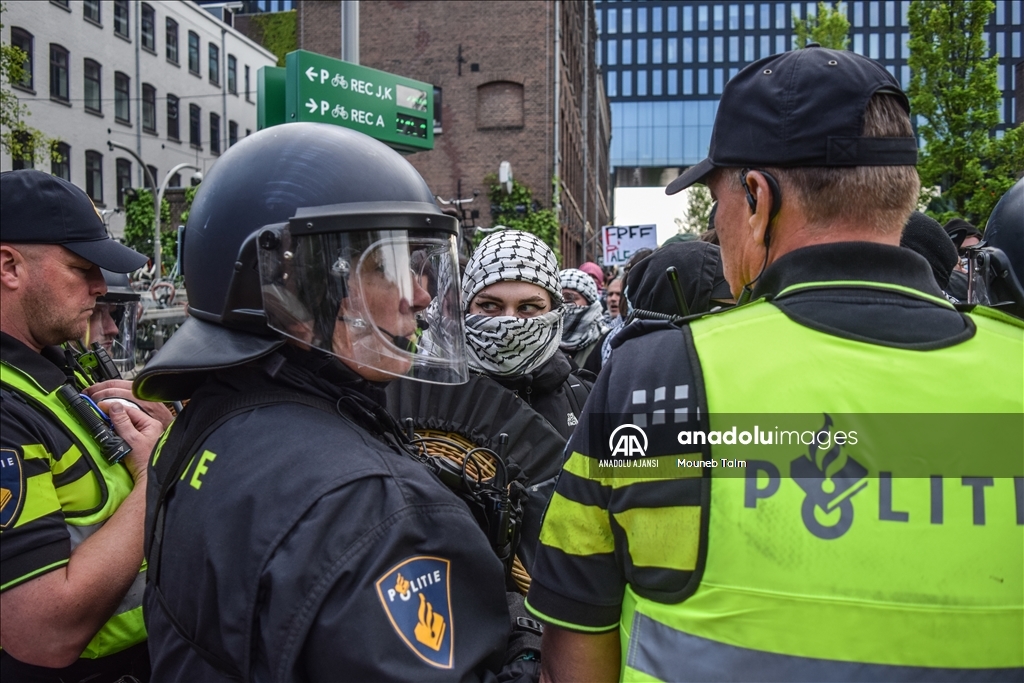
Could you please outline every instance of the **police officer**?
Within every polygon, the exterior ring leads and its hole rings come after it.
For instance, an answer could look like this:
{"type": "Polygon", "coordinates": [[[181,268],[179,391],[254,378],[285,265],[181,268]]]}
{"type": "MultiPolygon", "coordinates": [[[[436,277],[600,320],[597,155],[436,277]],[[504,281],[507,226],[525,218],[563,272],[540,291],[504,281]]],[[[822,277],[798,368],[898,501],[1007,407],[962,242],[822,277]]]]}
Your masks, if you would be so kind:
{"type": "Polygon", "coordinates": [[[859,55],[814,46],[756,61],[728,82],[716,116],[708,158],[668,185],[670,195],[698,181],[707,184],[718,204],[716,219],[726,277],[741,306],[676,327],[642,321],[627,327],[591,395],[545,518],[527,605],[547,622],[542,651],[549,680],[787,681],[792,680],[1020,680],[1024,663],[1024,480],[1021,463],[1024,404],[1024,324],[988,308],[962,315],[941,295],[925,259],[898,246],[901,230],[917,199],[916,149],[906,96],[882,66],[859,55]],[[951,405],[973,414],[971,431],[943,414],[951,405]],[[950,384],[950,376],[980,380],[950,384]]]}
{"type": "Polygon", "coordinates": [[[150,573],[145,602],[154,677],[163,680],[508,680],[537,673],[535,623],[504,592],[504,569],[467,506],[410,453],[395,422],[381,407],[385,382],[407,373],[447,384],[466,381],[464,339],[455,244],[457,222],[439,212],[424,181],[400,155],[365,135],[333,126],[297,123],[266,129],[233,146],[216,164],[197,194],[184,235],[184,271],[189,293],[189,318],[134,381],[136,394],[151,400],[191,399],[153,459],[146,539],[150,573]],[[430,352],[421,343],[431,295],[422,285],[429,280],[440,304],[429,325],[430,352]]]}
{"type": "Polygon", "coordinates": [[[4,680],[48,681],[115,680],[128,673],[144,680],[149,674],[141,607],[144,578],[142,548],[147,458],[162,429],[138,410],[109,406],[113,426],[133,449],[119,464],[109,461],[116,438],[93,411],[91,424],[69,408],[66,397],[91,410],[78,394],[81,387],[59,344],[84,337],[98,297],[106,291],[100,267],[123,273],[143,266],[147,258],[110,239],[94,206],[82,190],[61,179],[32,169],[0,174],[2,214],[0,240],[0,285],[4,301],[0,315],[0,480],[0,522],[2,565],[0,660],[4,680]]]}

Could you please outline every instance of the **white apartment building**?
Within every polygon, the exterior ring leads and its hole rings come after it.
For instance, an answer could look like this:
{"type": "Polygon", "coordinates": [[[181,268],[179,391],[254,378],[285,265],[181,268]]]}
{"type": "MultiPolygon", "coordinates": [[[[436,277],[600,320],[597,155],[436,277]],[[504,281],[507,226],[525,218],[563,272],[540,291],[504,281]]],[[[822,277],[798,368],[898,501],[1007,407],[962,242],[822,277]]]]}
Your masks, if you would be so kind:
{"type": "MultiPolygon", "coordinates": [[[[62,161],[36,163],[36,167],[64,177],[85,190],[101,210],[119,207],[125,188],[147,186],[145,174],[130,154],[106,144],[109,140],[131,148],[145,162],[158,185],[175,165],[189,162],[205,172],[229,146],[257,129],[257,72],[260,67],[277,65],[275,55],[190,1],[90,0],[7,1],[2,17],[4,42],[21,47],[28,55],[26,80],[11,87],[32,113],[26,124],[61,140],[62,161]]],[[[0,171],[32,165],[3,153],[0,157],[0,171]]],[[[169,179],[168,187],[187,185],[194,171],[186,170],[169,179]]],[[[123,234],[123,214],[110,217],[110,229],[116,235],[123,234]]]]}

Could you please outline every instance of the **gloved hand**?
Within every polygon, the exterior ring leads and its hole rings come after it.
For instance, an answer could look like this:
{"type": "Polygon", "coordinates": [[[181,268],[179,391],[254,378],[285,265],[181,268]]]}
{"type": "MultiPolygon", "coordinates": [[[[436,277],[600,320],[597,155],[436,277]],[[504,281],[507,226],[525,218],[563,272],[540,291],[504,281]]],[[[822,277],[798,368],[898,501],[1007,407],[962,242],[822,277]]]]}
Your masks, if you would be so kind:
{"type": "Polygon", "coordinates": [[[530,616],[524,605],[524,596],[517,592],[507,592],[506,595],[511,623],[511,631],[506,650],[506,664],[523,658],[539,660],[541,645],[542,624],[530,616]]]}

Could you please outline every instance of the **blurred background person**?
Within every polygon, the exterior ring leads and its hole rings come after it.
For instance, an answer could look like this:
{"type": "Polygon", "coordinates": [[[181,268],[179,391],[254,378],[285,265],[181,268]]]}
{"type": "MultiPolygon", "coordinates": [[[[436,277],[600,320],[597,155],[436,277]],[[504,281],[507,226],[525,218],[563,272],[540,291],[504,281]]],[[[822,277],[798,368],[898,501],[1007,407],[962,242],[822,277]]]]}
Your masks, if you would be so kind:
{"type": "Polygon", "coordinates": [[[602,322],[603,313],[599,295],[594,279],[586,273],[577,269],[565,269],[559,272],[559,277],[563,302],[562,315],[563,327],[560,347],[573,364],[575,369],[583,368],[602,337],[608,331],[602,322]]]}

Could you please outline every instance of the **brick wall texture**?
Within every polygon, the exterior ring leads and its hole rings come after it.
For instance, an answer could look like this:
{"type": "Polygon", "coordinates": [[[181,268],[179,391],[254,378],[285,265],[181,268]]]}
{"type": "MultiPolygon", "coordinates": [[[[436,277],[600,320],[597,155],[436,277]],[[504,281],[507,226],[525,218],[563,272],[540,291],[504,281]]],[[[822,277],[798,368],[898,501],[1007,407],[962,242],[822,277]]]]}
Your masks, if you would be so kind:
{"type": "MultiPolygon", "coordinates": [[[[555,68],[560,65],[562,76],[560,86],[561,209],[563,265],[571,266],[593,257],[600,244],[591,238],[585,255],[588,222],[591,235],[609,220],[608,155],[610,116],[593,60],[596,38],[592,3],[546,0],[465,0],[458,2],[419,2],[380,0],[360,3],[360,64],[427,82],[442,88],[441,133],[435,136],[435,149],[408,156],[435,194],[446,200],[459,196],[470,197],[475,190],[481,194],[470,207],[480,209],[479,225],[492,225],[485,176],[497,173],[501,161],[510,161],[516,179],[530,187],[539,205],[550,208],[555,167],[555,68]],[[555,60],[555,13],[557,6],[562,18],[561,60],[555,60]]],[[[340,3],[308,0],[297,3],[298,47],[334,57],[340,57],[340,3]]]]}

